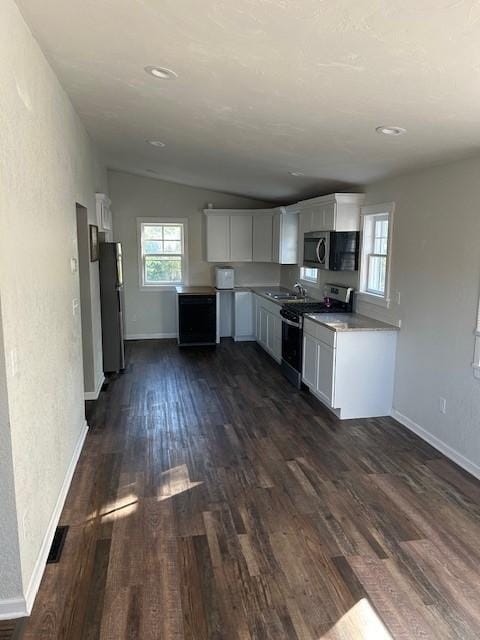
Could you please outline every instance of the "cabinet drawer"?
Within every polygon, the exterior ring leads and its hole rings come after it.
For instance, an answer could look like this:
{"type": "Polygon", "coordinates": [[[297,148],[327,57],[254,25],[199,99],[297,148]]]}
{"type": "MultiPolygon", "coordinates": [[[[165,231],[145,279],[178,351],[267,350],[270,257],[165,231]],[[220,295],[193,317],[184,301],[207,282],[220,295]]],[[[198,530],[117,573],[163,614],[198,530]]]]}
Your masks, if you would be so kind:
{"type": "Polygon", "coordinates": [[[336,332],[331,330],[328,328],[305,317],[304,324],[304,333],[309,335],[317,339],[334,348],[335,348],[336,344],[336,332]]]}

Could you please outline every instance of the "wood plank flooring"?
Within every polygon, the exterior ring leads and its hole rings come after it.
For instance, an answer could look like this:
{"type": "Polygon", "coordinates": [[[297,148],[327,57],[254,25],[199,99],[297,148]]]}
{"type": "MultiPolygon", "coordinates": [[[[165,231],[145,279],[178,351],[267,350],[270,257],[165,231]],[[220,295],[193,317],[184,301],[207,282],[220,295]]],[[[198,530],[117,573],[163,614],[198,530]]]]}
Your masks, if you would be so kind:
{"type": "Polygon", "coordinates": [[[22,640],[255,640],[374,640],[393,639],[471,640],[480,638],[480,484],[390,418],[339,422],[307,393],[295,391],[282,377],[278,368],[255,344],[225,342],[216,349],[179,350],[173,341],[129,342],[127,373],[112,380],[88,417],[91,427],[60,522],[70,527],[60,564],[48,566],[30,619],[26,622],[22,640]]]}

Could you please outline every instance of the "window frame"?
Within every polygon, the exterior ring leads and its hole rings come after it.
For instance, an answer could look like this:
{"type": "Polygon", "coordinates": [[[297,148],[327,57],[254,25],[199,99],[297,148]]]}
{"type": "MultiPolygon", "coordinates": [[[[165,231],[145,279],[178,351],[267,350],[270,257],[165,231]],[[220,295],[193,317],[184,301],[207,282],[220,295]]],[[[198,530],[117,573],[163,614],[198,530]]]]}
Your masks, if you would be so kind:
{"type": "Polygon", "coordinates": [[[305,283],[310,286],[318,286],[319,271],[320,270],[314,267],[306,267],[302,266],[301,268],[300,266],[300,275],[299,277],[300,281],[305,283]],[[316,277],[313,279],[308,278],[304,276],[304,270],[306,270],[307,269],[315,269],[317,273],[316,277]]]}
{"type": "Polygon", "coordinates": [[[361,239],[360,258],[359,291],[357,297],[359,301],[387,308],[390,307],[391,300],[390,296],[391,274],[392,244],[395,202],[388,202],[375,205],[361,207],[361,239]],[[384,294],[376,293],[368,289],[368,280],[370,264],[370,258],[377,255],[386,258],[384,294]],[[374,239],[375,235],[370,235],[367,239],[367,225],[374,219],[388,219],[388,224],[387,245],[386,254],[375,254],[373,250],[374,239]]]}
{"type": "MultiPolygon", "coordinates": [[[[189,281],[188,246],[188,218],[159,217],[154,218],[137,218],[137,247],[138,263],[139,287],[141,291],[163,291],[174,290],[176,286],[183,286],[188,285],[189,281]],[[182,281],[178,282],[159,284],[147,284],[145,281],[145,273],[143,247],[143,229],[145,225],[167,225],[170,224],[183,225],[183,241],[182,266],[182,281]]],[[[170,255],[168,254],[157,254],[160,255],[170,255]]],[[[176,256],[180,254],[170,254],[176,256]]]]}

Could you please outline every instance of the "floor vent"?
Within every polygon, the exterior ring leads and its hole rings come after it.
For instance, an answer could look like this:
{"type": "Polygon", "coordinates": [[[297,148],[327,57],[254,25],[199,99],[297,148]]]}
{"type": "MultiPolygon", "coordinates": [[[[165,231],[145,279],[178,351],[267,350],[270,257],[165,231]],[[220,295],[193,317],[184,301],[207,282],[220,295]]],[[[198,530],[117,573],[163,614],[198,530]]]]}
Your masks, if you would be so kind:
{"type": "Polygon", "coordinates": [[[69,526],[59,526],[56,530],[51,547],[47,561],[47,564],[58,563],[60,559],[65,541],[68,532],[69,526]]]}

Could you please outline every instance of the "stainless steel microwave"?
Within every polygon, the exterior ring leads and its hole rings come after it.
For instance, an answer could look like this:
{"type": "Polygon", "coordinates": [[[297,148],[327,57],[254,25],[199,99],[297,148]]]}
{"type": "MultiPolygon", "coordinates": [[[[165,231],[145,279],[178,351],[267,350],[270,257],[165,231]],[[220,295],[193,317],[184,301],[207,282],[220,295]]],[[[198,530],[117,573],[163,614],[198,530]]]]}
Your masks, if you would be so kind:
{"type": "Polygon", "coordinates": [[[358,271],[359,231],[340,232],[330,231],[304,233],[304,250],[303,265],[307,267],[336,271],[358,271]]]}

